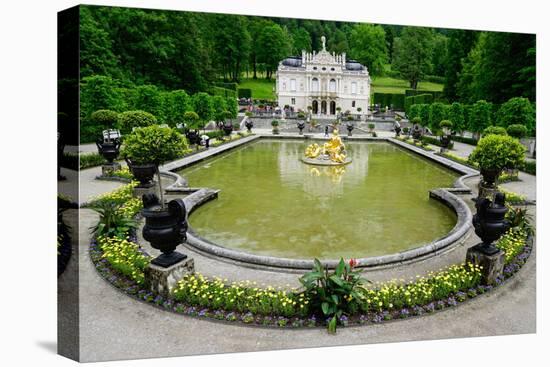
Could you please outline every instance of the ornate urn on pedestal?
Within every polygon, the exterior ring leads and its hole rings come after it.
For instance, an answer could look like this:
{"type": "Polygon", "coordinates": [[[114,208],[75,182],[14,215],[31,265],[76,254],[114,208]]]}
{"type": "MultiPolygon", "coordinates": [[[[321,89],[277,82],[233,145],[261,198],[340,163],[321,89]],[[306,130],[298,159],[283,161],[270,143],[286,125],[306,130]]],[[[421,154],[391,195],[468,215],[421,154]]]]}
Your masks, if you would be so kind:
{"type": "Polygon", "coordinates": [[[354,130],[354,126],[353,123],[349,122],[348,123],[347,121],[346,128],[348,132],[348,136],[352,136],[352,131],[354,130]]]}
{"type": "Polygon", "coordinates": [[[145,219],[145,224],[143,228],[143,235],[144,239],[150,242],[152,247],[161,251],[161,255],[151,261],[152,264],[167,268],[187,258],[187,255],[175,251],[176,247],[186,240],[187,222],[187,213],[185,205],[182,199],[176,199],[169,202],[164,209],[161,205],[159,199],[155,194],[147,194],[142,197],[144,208],[141,213],[145,219]]]}
{"type": "Polygon", "coordinates": [[[254,125],[252,120],[248,119],[245,123],[245,127],[246,127],[249,133],[251,133],[251,131],[254,125]]]}
{"type": "Polygon", "coordinates": [[[476,235],[478,235],[482,241],[482,246],[480,246],[480,250],[489,255],[494,254],[500,250],[492,244],[497,240],[509,229],[510,225],[505,216],[509,209],[505,205],[505,194],[499,192],[495,196],[494,202],[486,198],[481,198],[477,200],[476,207],[477,211],[473,218],[472,222],[474,226],[476,235]]]}
{"type": "Polygon", "coordinates": [[[139,182],[138,188],[149,188],[154,186],[153,178],[158,168],[157,164],[151,163],[141,164],[137,164],[133,162],[128,158],[124,158],[132,174],[139,182]]]}
{"type": "Polygon", "coordinates": [[[305,121],[300,121],[297,123],[297,127],[299,130],[299,134],[301,135],[303,134],[303,130],[305,127],[305,121]]]}
{"type": "Polygon", "coordinates": [[[120,150],[121,142],[117,139],[108,141],[98,140],[96,143],[99,153],[108,163],[112,165],[114,160],[118,157],[120,150]]]}
{"type": "Polygon", "coordinates": [[[494,242],[498,240],[509,228],[510,224],[505,218],[508,209],[505,205],[505,195],[499,192],[495,196],[494,201],[484,198],[478,198],[476,205],[477,211],[473,218],[472,222],[475,229],[475,233],[479,236],[482,242],[468,249],[466,256],[466,261],[480,267],[483,284],[494,284],[502,276],[505,260],[505,256],[504,252],[495,246],[494,242]]]}
{"type": "Polygon", "coordinates": [[[412,136],[414,140],[418,141],[421,139],[422,135],[422,131],[418,124],[415,124],[412,130],[412,136]]]}
{"type": "Polygon", "coordinates": [[[222,129],[227,137],[230,136],[233,130],[233,126],[231,122],[232,121],[227,121],[223,123],[222,129]]]}

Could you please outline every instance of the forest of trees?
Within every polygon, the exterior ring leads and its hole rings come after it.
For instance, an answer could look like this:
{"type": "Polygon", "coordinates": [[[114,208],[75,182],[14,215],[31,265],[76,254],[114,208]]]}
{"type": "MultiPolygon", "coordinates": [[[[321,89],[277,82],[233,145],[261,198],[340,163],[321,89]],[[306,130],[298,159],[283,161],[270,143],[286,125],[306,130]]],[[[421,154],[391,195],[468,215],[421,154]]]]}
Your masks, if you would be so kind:
{"type": "Polygon", "coordinates": [[[439,29],[385,25],[359,24],[344,22],[260,17],[108,7],[81,6],[81,78],[97,75],[106,76],[118,81],[121,88],[150,84],[164,90],[184,90],[191,94],[206,90],[216,82],[226,81],[239,82],[243,77],[260,78],[273,78],[279,61],[286,56],[301,54],[301,50],[319,50],[321,35],[327,36],[327,49],[338,53],[342,52],[366,65],[373,76],[384,75],[407,80],[413,89],[426,78],[444,83],[444,97],[449,102],[460,101],[469,104],[481,99],[500,104],[512,97],[525,97],[535,102],[535,35],[439,29]]]}

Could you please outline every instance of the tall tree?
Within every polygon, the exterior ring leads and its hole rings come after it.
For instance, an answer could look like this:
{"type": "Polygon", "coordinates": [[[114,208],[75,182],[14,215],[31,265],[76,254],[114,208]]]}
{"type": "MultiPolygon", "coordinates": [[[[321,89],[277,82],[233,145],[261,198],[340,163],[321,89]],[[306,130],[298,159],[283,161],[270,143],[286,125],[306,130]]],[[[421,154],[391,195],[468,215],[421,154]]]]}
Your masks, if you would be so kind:
{"type": "Polygon", "coordinates": [[[280,60],[289,55],[290,51],[290,43],[286,32],[277,24],[273,23],[264,27],[263,27],[258,36],[257,43],[258,47],[257,54],[257,61],[258,61],[264,64],[266,72],[266,78],[271,80],[273,73],[277,68],[280,60]]]}
{"type": "Polygon", "coordinates": [[[117,74],[118,61],[112,50],[112,41],[108,32],[101,28],[88,7],[80,7],[80,71],[82,76],[101,75],[110,75],[114,77],[120,76],[117,74]]]}
{"type": "Polygon", "coordinates": [[[431,70],[431,62],[433,50],[433,32],[431,29],[422,27],[405,27],[400,37],[394,40],[394,49],[392,69],[398,71],[402,77],[409,81],[411,88],[416,89],[420,80],[431,70]]]}
{"type": "Polygon", "coordinates": [[[298,27],[291,32],[292,40],[292,54],[297,55],[301,55],[302,50],[310,52],[311,50],[311,38],[307,30],[301,27],[298,27]]]}
{"type": "Polygon", "coordinates": [[[448,37],[440,33],[435,33],[433,42],[432,69],[431,74],[438,76],[445,76],[447,53],[447,49],[448,37]]]}
{"type": "Polygon", "coordinates": [[[462,71],[463,61],[470,52],[476,41],[480,32],[465,30],[460,30],[456,29],[449,32],[445,62],[445,76],[444,89],[443,91],[448,100],[453,101],[458,98],[457,87],[460,72],[462,71]]]}
{"type": "Polygon", "coordinates": [[[388,53],[386,45],[385,32],[382,26],[369,24],[358,24],[352,29],[350,36],[350,56],[365,65],[366,65],[369,71],[373,75],[378,75],[382,74],[385,65],[388,61],[388,53]]]}
{"type": "Polygon", "coordinates": [[[349,52],[349,47],[348,40],[346,34],[343,30],[337,29],[334,33],[330,34],[327,38],[327,49],[332,52],[340,54],[344,52],[349,52]]]}

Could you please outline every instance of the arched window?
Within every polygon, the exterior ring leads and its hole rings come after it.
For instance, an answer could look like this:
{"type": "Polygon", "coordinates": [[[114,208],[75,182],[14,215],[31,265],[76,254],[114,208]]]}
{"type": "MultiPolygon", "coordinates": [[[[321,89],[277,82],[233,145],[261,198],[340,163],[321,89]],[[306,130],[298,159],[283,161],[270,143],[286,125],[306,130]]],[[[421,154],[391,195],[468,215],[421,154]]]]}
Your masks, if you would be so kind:
{"type": "Polygon", "coordinates": [[[335,79],[331,79],[329,83],[329,92],[336,92],[336,81],[335,79]]]}
{"type": "Polygon", "coordinates": [[[312,81],[312,91],[316,92],[319,91],[319,82],[317,78],[313,78],[312,81]]]}

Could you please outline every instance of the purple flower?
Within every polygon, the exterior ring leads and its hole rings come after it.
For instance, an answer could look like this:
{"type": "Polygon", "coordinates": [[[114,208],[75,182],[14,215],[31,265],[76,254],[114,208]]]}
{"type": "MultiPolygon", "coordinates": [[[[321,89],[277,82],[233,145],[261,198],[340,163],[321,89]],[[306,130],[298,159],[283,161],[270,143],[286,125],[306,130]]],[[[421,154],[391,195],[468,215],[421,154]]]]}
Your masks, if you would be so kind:
{"type": "Polygon", "coordinates": [[[457,304],[457,302],[455,298],[451,296],[447,300],[447,305],[452,306],[456,306],[457,304]]]}
{"type": "Polygon", "coordinates": [[[406,308],[404,308],[400,310],[399,317],[401,318],[405,318],[409,317],[410,313],[409,315],[409,310],[406,308]]]}
{"type": "Polygon", "coordinates": [[[344,315],[343,315],[339,317],[338,320],[341,325],[346,326],[348,325],[349,321],[348,317],[344,315]]]}
{"type": "Polygon", "coordinates": [[[368,321],[368,317],[366,315],[362,314],[363,315],[360,315],[358,322],[360,324],[364,324],[368,321]]]}
{"type": "Polygon", "coordinates": [[[379,313],[378,313],[373,316],[372,321],[374,323],[378,323],[382,322],[383,318],[383,316],[379,313]]]}
{"type": "Polygon", "coordinates": [[[204,317],[204,315],[205,317],[208,311],[208,309],[203,309],[199,311],[198,316],[204,317]]]}
{"type": "Polygon", "coordinates": [[[423,314],[424,313],[424,309],[421,307],[417,305],[416,305],[414,306],[413,307],[413,313],[418,316],[423,314]]]}
{"type": "Polygon", "coordinates": [[[434,312],[435,308],[435,306],[433,302],[430,303],[424,306],[424,310],[429,313],[434,312]]]}

